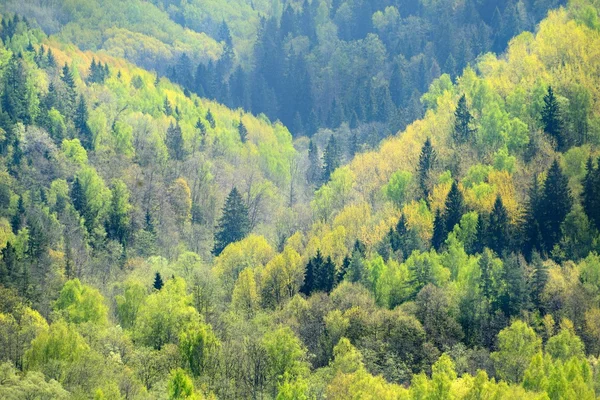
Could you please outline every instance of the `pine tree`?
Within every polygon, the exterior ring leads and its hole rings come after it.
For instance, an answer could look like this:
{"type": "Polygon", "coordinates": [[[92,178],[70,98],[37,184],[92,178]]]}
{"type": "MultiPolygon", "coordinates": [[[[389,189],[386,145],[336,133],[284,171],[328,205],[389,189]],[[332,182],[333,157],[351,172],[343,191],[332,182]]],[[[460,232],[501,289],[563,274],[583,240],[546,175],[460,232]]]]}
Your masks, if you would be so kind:
{"type": "Polygon", "coordinates": [[[5,248],[0,251],[2,258],[0,262],[0,284],[7,286],[12,286],[16,284],[16,279],[18,274],[17,267],[17,253],[15,248],[9,240],[6,244],[5,248]]]}
{"type": "Polygon", "coordinates": [[[555,96],[552,87],[549,85],[547,94],[544,97],[544,106],[541,113],[541,118],[544,131],[553,138],[555,139],[558,149],[561,151],[565,149],[567,144],[563,135],[563,124],[560,110],[557,98],[555,96]]]}
{"type": "Polygon", "coordinates": [[[567,215],[571,210],[573,203],[568,184],[568,177],[564,175],[557,159],[555,160],[549,170],[546,179],[540,206],[542,220],[540,224],[545,252],[550,253],[555,245],[559,243],[561,236],[561,226],[567,215]]]}
{"type": "Polygon", "coordinates": [[[248,209],[241,196],[238,190],[234,187],[231,191],[228,196],[223,210],[223,214],[219,221],[215,237],[215,242],[213,252],[217,257],[225,248],[229,244],[243,239],[250,232],[250,225],[248,209]]]}
{"type": "Polygon", "coordinates": [[[466,96],[463,94],[459,100],[455,113],[455,118],[456,118],[454,127],[453,136],[454,141],[459,144],[465,143],[472,139],[473,135],[476,131],[473,127],[472,129],[471,126],[473,118],[467,107],[466,96]]]}
{"type": "Polygon", "coordinates": [[[359,146],[357,133],[354,129],[351,134],[349,142],[348,151],[350,159],[354,158],[358,151],[359,146]]]}
{"type": "Polygon", "coordinates": [[[23,197],[19,195],[19,199],[17,205],[17,210],[15,214],[11,220],[11,224],[12,230],[15,233],[19,232],[23,224],[23,217],[25,213],[25,209],[23,199],[23,197]]]}
{"type": "Polygon", "coordinates": [[[494,256],[490,249],[485,248],[483,251],[478,263],[481,271],[480,284],[481,293],[488,299],[492,301],[493,293],[493,270],[492,272],[494,256]]]}
{"type": "Polygon", "coordinates": [[[517,316],[529,306],[530,295],[527,284],[525,266],[522,260],[515,254],[510,254],[504,261],[502,279],[504,282],[504,290],[500,297],[500,306],[505,315],[509,317],[517,316]]]}
{"type": "Polygon", "coordinates": [[[500,256],[507,249],[509,242],[510,235],[508,215],[507,211],[503,204],[501,196],[498,194],[495,201],[492,212],[490,216],[488,228],[488,247],[500,256]]]}
{"type": "Polygon", "coordinates": [[[464,202],[462,193],[459,188],[456,180],[452,184],[451,188],[446,200],[445,205],[445,210],[443,218],[445,222],[445,236],[453,230],[455,225],[459,223],[464,213],[464,202]]]}
{"type": "Polygon", "coordinates": [[[201,149],[205,147],[206,143],[206,138],[207,130],[205,125],[201,119],[199,118],[196,124],[196,129],[198,129],[200,136],[200,144],[199,144],[201,149]]]}
{"type": "Polygon", "coordinates": [[[334,136],[331,135],[325,150],[323,157],[323,169],[322,182],[328,182],[330,178],[332,173],[340,166],[340,155],[338,146],[334,136]]]}
{"type": "Polygon", "coordinates": [[[161,274],[158,272],[156,272],[153,284],[153,286],[155,290],[160,291],[164,285],[164,283],[161,274]]]}
{"type": "Polygon", "coordinates": [[[431,143],[430,138],[427,138],[423,146],[419,157],[418,172],[418,176],[419,184],[423,198],[427,202],[429,201],[431,172],[435,165],[436,164],[437,156],[436,152],[431,143]]]}
{"type": "Polygon", "coordinates": [[[310,184],[319,184],[322,168],[317,145],[310,139],[308,150],[308,169],[306,175],[307,182],[310,184]]]}
{"type": "Polygon", "coordinates": [[[74,125],[78,136],[82,145],[85,149],[89,151],[93,148],[93,134],[88,124],[88,111],[86,101],[82,94],[79,99],[74,117],[74,125]]]}
{"type": "Polygon", "coordinates": [[[169,154],[172,159],[180,161],[184,159],[185,153],[182,131],[178,123],[175,124],[171,123],[167,131],[166,138],[166,144],[169,151],[169,154]]]}
{"type": "Polygon", "coordinates": [[[247,139],[248,132],[240,117],[240,121],[238,125],[238,132],[240,139],[242,143],[246,143],[247,139]]]}

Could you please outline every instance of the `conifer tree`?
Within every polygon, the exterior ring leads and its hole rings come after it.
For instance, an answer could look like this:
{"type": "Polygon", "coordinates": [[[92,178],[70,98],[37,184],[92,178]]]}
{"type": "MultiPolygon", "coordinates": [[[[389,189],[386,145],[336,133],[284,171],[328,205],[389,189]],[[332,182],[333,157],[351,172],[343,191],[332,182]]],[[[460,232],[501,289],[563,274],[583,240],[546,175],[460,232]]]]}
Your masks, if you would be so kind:
{"type": "Polygon", "coordinates": [[[129,193],[126,185],[121,181],[116,181],[113,185],[111,192],[111,198],[108,218],[106,224],[106,231],[109,238],[118,241],[123,245],[125,245],[128,239],[130,226],[129,211],[130,206],[129,201],[129,193]]]}
{"type": "Polygon", "coordinates": [[[464,204],[463,195],[459,188],[456,179],[452,184],[451,188],[446,200],[445,205],[445,211],[443,217],[445,224],[445,236],[454,229],[454,226],[459,223],[464,213],[464,204]]]}
{"type": "Polygon", "coordinates": [[[205,118],[206,120],[209,124],[212,129],[215,129],[216,125],[216,123],[212,113],[210,109],[208,109],[205,118]]]}
{"type": "Polygon", "coordinates": [[[153,288],[158,291],[160,291],[164,285],[164,283],[161,274],[158,272],[156,272],[153,284],[153,288]]]}
{"type": "Polygon", "coordinates": [[[550,253],[555,245],[560,241],[561,235],[561,226],[567,215],[571,210],[573,202],[568,184],[568,177],[564,175],[557,159],[555,160],[549,170],[546,179],[540,205],[541,214],[542,220],[540,225],[541,227],[542,237],[545,251],[550,253]]]}
{"type": "Polygon", "coordinates": [[[234,187],[229,194],[226,200],[222,215],[219,221],[215,235],[215,242],[213,252],[217,257],[225,248],[229,244],[243,239],[250,232],[250,225],[248,209],[236,187],[234,187]]]}
{"type": "Polygon", "coordinates": [[[529,199],[526,207],[524,227],[524,233],[523,252],[529,261],[533,251],[542,251],[542,242],[541,223],[542,219],[541,210],[541,200],[542,196],[538,176],[535,174],[532,185],[529,191],[529,199]]]}
{"type": "Polygon", "coordinates": [[[329,255],[326,260],[320,264],[316,264],[317,268],[315,271],[315,291],[322,291],[326,293],[330,293],[333,289],[335,281],[336,267],[333,261],[329,255]]]}
{"type": "Polygon", "coordinates": [[[558,101],[554,94],[552,87],[549,85],[547,94],[544,97],[544,105],[541,114],[541,118],[544,131],[553,138],[555,139],[558,150],[564,150],[566,145],[564,136],[562,131],[563,129],[563,124],[558,101]]]}
{"type": "Polygon", "coordinates": [[[171,103],[168,98],[169,97],[165,97],[164,103],[163,106],[164,111],[167,116],[172,116],[173,114],[173,109],[171,103]]]}
{"type": "Polygon", "coordinates": [[[436,251],[441,248],[445,240],[447,235],[446,230],[446,225],[444,220],[440,209],[437,209],[436,212],[433,225],[432,246],[436,251]]]}
{"type": "Polygon", "coordinates": [[[73,183],[71,190],[71,197],[74,208],[79,212],[80,216],[85,217],[88,211],[88,206],[86,197],[82,186],[80,181],[78,177],[76,177],[73,183]]]}
{"type": "Polygon", "coordinates": [[[455,113],[455,118],[456,118],[454,127],[453,136],[454,141],[459,144],[465,143],[471,139],[476,130],[473,128],[471,128],[473,117],[468,109],[466,100],[466,96],[463,94],[459,100],[455,113]]]}
{"type": "Polygon", "coordinates": [[[330,178],[332,173],[340,166],[340,154],[338,146],[334,136],[331,135],[325,150],[323,157],[323,171],[322,182],[328,182],[330,178]]]}
{"type": "Polygon", "coordinates": [[[504,264],[502,272],[502,279],[504,282],[504,289],[500,297],[500,307],[507,317],[513,317],[519,315],[522,310],[526,309],[529,305],[530,293],[527,285],[525,265],[523,261],[517,255],[513,253],[504,260],[504,264]]]}
{"type": "Polygon", "coordinates": [[[77,95],[75,82],[73,74],[66,62],[62,70],[61,80],[63,81],[66,90],[65,97],[62,102],[64,114],[68,117],[73,118],[76,109],[77,95]]]}
{"type": "Polygon", "coordinates": [[[30,91],[27,86],[27,75],[22,62],[17,56],[13,55],[10,59],[4,73],[4,85],[1,100],[1,107],[2,111],[6,112],[13,122],[21,122],[25,124],[31,123],[32,117],[30,112],[31,100],[29,95],[30,91]]]}
{"type": "Polygon", "coordinates": [[[489,219],[488,232],[488,247],[498,255],[502,255],[508,246],[510,236],[508,214],[506,209],[503,204],[501,196],[498,193],[489,219]]]}
{"type": "Polygon", "coordinates": [[[169,151],[169,154],[172,159],[180,161],[184,159],[185,153],[182,131],[178,123],[175,124],[171,123],[167,131],[166,140],[166,144],[169,151]]]}
{"type": "Polygon", "coordinates": [[[303,283],[299,291],[307,296],[308,296],[312,293],[316,286],[316,270],[318,270],[323,263],[323,259],[319,249],[316,254],[314,258],[309,259],[305,269],[305,273],[303,283]]]}
{"type": "Polygon", "coordinates": [[[47,64],[48,68],[53,69],[57,67],[56,59],[52,51],[52,49],[48,49],[47,56],[47,64]]]}
{"type": "Polygon", "coordinates": [[[317,145],[311,140],[310,140],[308,148],[308,168],[306,176],[307,182],[311,184],[319,184],[322,168],[317,145]]]}
{"type": "Polygon", "coordinates": [[[590,156],[586,165],[586,174],[582,182],[583,190],[581,195],[582,199],[581,202],[585,213],[597,229],[600,229],[600,167],[594,168],[592,159],[590,156]]]}
{"type": "Polygon", "coordinates": [[[81,95],[78,102],[74,117],[74,125],[82,146],[87,150],[91,150],[93,147],[93,134],[88,124],[88,111],[86,102],[84,97],[81,95]]]}
{"type": "Polygon", "coordinates": [[[537,252],[533,252],[531,264],[532,264],[533,270],[531,288],[532,301],[536,308],[541,309],[543,304],[542,299],[542,294],[548,279],[548,271],[547,267],[543,262],[540,256],[537,252]]]}
{"type": "Polygon", "coordinates": [[[422,196],[425,201],[428,202],[430,191],[430,186],[431,172],[435,165],[437,158],[436,152],[431,143],[430,138],[427,138],[423,146],[419,157],[418,172],[418,178],[422,196]]]}
{"type": "Polygon", "coordinates": [[[248,131],[240,117],[240,121],[238,125],[238,132],[240,139],[242,143],[246,143],[247,139],[248,131]]]}

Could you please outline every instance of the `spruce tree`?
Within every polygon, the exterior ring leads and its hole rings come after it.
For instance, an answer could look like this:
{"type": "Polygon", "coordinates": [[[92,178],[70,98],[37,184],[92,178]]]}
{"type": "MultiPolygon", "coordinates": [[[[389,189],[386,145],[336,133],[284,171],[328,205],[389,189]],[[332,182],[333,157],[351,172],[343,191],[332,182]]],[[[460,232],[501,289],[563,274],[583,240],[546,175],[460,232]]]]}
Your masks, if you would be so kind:
{"type": "Polygon", "coordinates": [[[440,209],[437,209],[434,219],[433,228],[433,233],[431,241],[432,242],[432,246],[437,252],[441,248],[445,240],[447,235],[446,230],[446,225],[440,209]]]}
{"type": "Polygon", "coordinates": [[[169,97],[165,97],[163,105],[163,110],[166,115],[169,116],[173,115],[173,109],[171,103],[168,98],[169,97]]]}
{"type": "Polygon", "coordinates": [[[340,166],[340,154],[338,146],[334,136],[331,135],[325,150],[323,157],[323,169],[322,182],[328,182],[330,178],[332,173],[340,166]]]}
{"type": "Polygon", "coordinates": [[[553,138],[555,139],[558,149],[562,151],[566,146],[565,139],[562,131],[563,129],[563,124],[560,110],[557,98],[555,96],[552,87],[549,85],[547,94],[544,97],[544,105],[541,114],[541,119],[544,131],[553,138]]]}
{"type": "Polygon", "coordinates": [[[206,120],[209,124],[212,129],[215,129],[216,125],[216,123],[212,113],[210,109],[208,109],[205,118],[206,120]]]}
{"type": "Polygon", "coordinates": [[[63,67],[62,72],[61,79],[65,86],[65,96],[62,100],[63,111],[65,115],[70,118],[73,118],[76,110],[77,95],[75,82],[73,74],[66,62],[63,67]]]}
{"type": "Polygon", "coordinates": [[[549,254],[555,245],[559,243],[561,236],[561,226],[572,207],[573,201],[568,184],[568,177],[564,175],[557,159],[555,160],[549,170],[546,179],[540,205],[542,219],[541,226],[542,237],[545,251],[549,254]]]}
{"type": "Polygon", "coordinates": [[[455,122],[453,134],[453,138],[456,143],[459,144],[465,143],[471,140],[476,130],[473,128],[471,128],[473,117],[468,109],[466,100],[466,96],[463,94],[459,100],[455,113],[455,122]]]}
{"type": "Polygon", "coordinates": [[[79,212],[80,216],[85,217],[88,212],[88,208],[87,199],[80,181],[78,177],[76,177],[73,183],[71,190],[71,197],[74,208],[79,212]]]}
{"type": "Polygon", "coordinates": [[[455,225],[459,223],[464,213],[464,202],[463,195],[459,188],[456,179],[452,184],[450,191],[446,199],[445,206],[445,211],[443,217],[445,224],[445,236],[453,230],[455,225]]]}
{"type": "Polygon", "coordinates": [[[88,124],[88,111],[86,101],[82,94],[79,99],[74,117],[74,125],[78,136],[82,145],[85,149],[89,151],[93,148],[93,134],[88,124]]]}
{"type": "Polygon", "coordinates": [[[240,121],[238,125],[238,132],[240,139],[242,143],[246,143],[247,139],[248,131],[240,117],[240,121]]]}
{"type": "Polygon", "coordinates": [[[309,184],[319,184],[322,169],[319,155],[319,151],[317,146],[311,139],[308,148],[308,169],[306,175],[306,179],[309,184]]]}
{"type": "Polygon", "coordinates": [[[508,214],[506,209],[503,204],[501,196],[498,193],[489,219],[488,232],[488,247],[498,255],[502,255],[508,246],[510,236],[508,214]]]}
{"type": "Polygon", "coordinates": [[[181,128],[177,122],[175,125],[171,123],[167,131],[166,139],[166,143],[171,159],[179,161],[183,160],[185,156],[183,137],[181,128]]]}
{"type": "Polygon", "coordinates": [[[30,109],[31,103],[29,94],[30,90],[27,84],[27,75],[22,60],[13,55],[8,62],[4,74],[4,84],[1,101],[1,110],[7,113],[12,122],[21,122],[25,124],[32,123],[30,109]]]}
{"type": "Polygon", "coordinates": [[[524,234],[523,249],[523,253],[529,260],[533,251],[542,251],[542,241],[543,243],[541,228],[542,215],[541,214],[541,205],[542,193],[540,188],[538,176],[535,174],[529,193],[529,199],[526,207],[523,234],[524,234]]]}
{"type": "Polygon", "coordinates": [[[153,284],[154,289],[160,291],[164,285],[164,283],[161,274],[158,272],[156,272],[153,284]]]}
{"type": "Polygon", "coordinates": [[[427,138],[423,146],[419,157],[418,172],[418,179],[422,197],[427,202],[429,201],[431,172],[435,165],[437,158],[436,152],[431,143],[430,138],[427,138]]]}
{"type": "Polygon", "coordinates": [[[231,243],[241,240],[250,232],[250,225],[248,209],[236,187],[234,187],[229,194],[223,209],[223,214],[219,220],[215,237],[215,241],[213,250],[213,254],[217,256],[231,243]]]}
{"type": "Polygon", "coordinates": [[[590,156],[586,165],[586,174],[582,182],[583,190],[581,196],[582,197],[581,201],[584,211],[593,225],[598,229],[600,229],[600,167],[594,168],[592,159],[590,156]]]}
{"type": "Polygon", "coordinates": [[[326,260],[320,266],[320,268],[316,269],[315,280],[316,291],[322,291],[326,293],[330,293],[333,290],[335,282],[336,267],[333,261],[329,255],[326,260]]]}
{"type": "Polygon", "coordinates": [[[544,290],[546,283],[548,279],[548,271],[547,267],[543,262],[541,258],[537,252],[533,252],[532,259],[531,263],[533,268],[532,280],[531,285],[531,291],[532,301],[536,308],[541,310],[543,302],[542,299],[542,294],[544,290]]]}

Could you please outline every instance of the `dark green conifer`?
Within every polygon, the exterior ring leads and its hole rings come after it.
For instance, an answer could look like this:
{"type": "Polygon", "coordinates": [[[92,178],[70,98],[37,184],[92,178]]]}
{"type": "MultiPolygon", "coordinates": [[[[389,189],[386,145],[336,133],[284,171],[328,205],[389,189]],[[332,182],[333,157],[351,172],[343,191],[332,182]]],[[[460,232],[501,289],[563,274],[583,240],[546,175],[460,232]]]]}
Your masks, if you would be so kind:
{"type": "Polygon", "coordinates": [[[250,232],[250,223],[248,213],[248,209],[241,196],[238,190],[234,187],[231,191],[228,196],[223,210],[223,214],[219,220],[215,237],[215,242],[213,252],[217,257],[225,248],[229,244],[243,239],[250,232]]]}

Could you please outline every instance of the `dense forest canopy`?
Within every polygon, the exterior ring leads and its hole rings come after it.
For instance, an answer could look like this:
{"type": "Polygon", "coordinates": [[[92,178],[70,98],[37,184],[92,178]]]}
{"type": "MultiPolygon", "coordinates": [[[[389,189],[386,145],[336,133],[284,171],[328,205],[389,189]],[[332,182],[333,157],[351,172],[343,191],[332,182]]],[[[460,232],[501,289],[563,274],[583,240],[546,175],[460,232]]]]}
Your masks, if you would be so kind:
{"type": "Polygon", "coordinates": [[[0,3],[0,398],[13,399],[484,399],[596,399],[600,394],[600,6],[597,0],[545,1],[211,1],[7,1],[0,3]]]}

